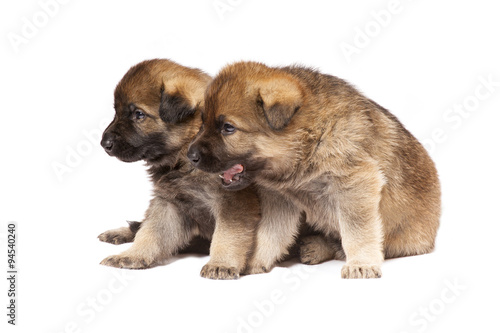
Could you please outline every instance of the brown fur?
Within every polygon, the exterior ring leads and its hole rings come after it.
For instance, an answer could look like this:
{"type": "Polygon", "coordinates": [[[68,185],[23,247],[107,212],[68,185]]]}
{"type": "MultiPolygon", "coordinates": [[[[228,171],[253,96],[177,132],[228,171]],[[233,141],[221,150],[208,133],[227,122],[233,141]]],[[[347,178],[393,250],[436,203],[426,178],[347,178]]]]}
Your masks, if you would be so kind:
{"type": "Polygon", "coordinates": [[[131,68],[115,88],[115,118],[103,134],[102,144],[108,154],[126,162],[145,161],[154,185],[154,196],[141,223],[133,222],[129,228],[112,229],[98,236],[100,240],[116,244],[133,241],[132,247],[122,253],[105,258],[100,264],[121,268],[140,269],[154,267],[201,239],[205,240],[205,246],[211,239],[210,260],[201,271],[202,276],[215,279],[236,279],[245,269],[248,257],[254,245],[255,227],[261,217],[257,192],[251,188],[240,192],[227,192],[220,188],[218,177],[193,168],[186,156],[188,147],[201,125],[199,107],[203,100],[203,93],[211,78],[200,70],[187,68],[168,60],[155,59],[143,62],[131,68]]]}
{"type": "MultiPolygon", "coordinates": [[[[298,215],[304,210],[309,224],[326,235],[328,239],[306,238],[301,253],[303,261],[313,263],[332,258],[347,259],[341,275],[345,278],[372,278],[381,276],[380,266],[384,258],[397,257],[427,253],[433,250],[440,214],[440,185],[434,164],[423,147],[391,113],[363,95],[343,80],[302,67],[271,68],[259,63],[243,62],[227,66],[222,70],[210,85],[205,96],[204,127],[190,147],[190,153],[197,153],[197,167],[208,172],[219,172],[240,163],[245,169],[240,181],[231,183],[231,189],[238,190],[256,182],[262,192],[269,191],[282,197],[273,199],[282,209],[282,214],[274,213],[274,218],[267,218],[263,206],[263,219],[258,228],[256,250],[248,269],[254,272],[269,270],[293,240],[298,230],[298,215]],[[223,132],[228,124],[236,129],[230,133],[223,132]]],[[[264,206],[266,201],[264,193],[261,197],[264,206]]]]}

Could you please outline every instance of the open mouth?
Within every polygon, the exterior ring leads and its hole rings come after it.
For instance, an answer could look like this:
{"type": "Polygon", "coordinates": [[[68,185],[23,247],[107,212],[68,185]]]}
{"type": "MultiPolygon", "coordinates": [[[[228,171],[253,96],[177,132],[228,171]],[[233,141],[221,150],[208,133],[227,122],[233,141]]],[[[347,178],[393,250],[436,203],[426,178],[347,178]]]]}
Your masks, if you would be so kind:
{"type": "Polygon", "coordinates": [[[237,184],[242,180],[244,173],[244,169],[243,165],[239,164],[236,164],[227,170],[221,173],[219,176],[221,178],[223,186],[233,186],[237,184]]]}

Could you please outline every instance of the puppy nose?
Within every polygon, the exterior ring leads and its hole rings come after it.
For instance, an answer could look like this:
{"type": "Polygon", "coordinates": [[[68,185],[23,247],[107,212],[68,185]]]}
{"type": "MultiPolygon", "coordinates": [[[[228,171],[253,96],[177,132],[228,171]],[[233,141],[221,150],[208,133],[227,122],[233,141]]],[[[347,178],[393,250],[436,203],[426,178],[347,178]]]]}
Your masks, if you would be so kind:
{"type": "Polygon", "coordinates": [[[192,146],[189,150],[187,155],[189,159],[194,166],[198,165],[201,159],[200,154],[198,149],[192,146]]]}
{"type": "Polygon", "coordinates": [[[110,133],[104,133],[104,134],[101,141],[101,145],[107,152],[111,152],[113,147],[116,136],[114,134],[110,133]]]}

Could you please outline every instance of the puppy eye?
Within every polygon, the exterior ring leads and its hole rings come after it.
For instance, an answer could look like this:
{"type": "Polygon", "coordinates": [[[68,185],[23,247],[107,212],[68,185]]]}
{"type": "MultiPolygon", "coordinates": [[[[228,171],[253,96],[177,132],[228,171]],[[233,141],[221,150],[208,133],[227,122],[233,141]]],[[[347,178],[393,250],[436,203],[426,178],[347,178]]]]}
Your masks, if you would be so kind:
{"type": "Polygon", "coordinates": [[[228,123],[224,123],[221,133],[224,135],[229,135],[234,133],[236,129],[234,126],[228,123]]]}
{"type": "Polygon", "coordinates": [[[141,111],[140,110],[136,110],[134,114],[134,118],[137,120],[143,119],[145,118],[145,114],[141,111]]]}

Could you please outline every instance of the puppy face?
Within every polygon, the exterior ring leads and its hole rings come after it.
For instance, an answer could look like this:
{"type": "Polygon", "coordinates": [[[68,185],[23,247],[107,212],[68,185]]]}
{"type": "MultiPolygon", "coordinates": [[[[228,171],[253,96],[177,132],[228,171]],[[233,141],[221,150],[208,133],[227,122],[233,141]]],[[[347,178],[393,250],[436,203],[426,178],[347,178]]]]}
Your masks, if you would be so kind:
{"type": "Polygon", "coordinates": [[[129,70],[116,87],[114,97],[115,118],[103,133],[101,145],[110,156],[114,156],[123,161],[128,162],[144,160],[150,163],[154,163],[174,155],[187,144],[199,127],[199,120],[195,115],[198,107],[203,98],[203,92],[210,81],[210,77],[198,70],[184,67],[168,60],[155,59],[140,63],[129,70]]]}
{"type": "Polygon", "coordinates": [[[292,124],[294,115],[300,108],[304,99],[304,94],[298,81],[288,74],[276,71],[259,63],[237,63],[224,68],[208,88],[205,97],[205,106],[202,112],[203,125],[197,137],[189,148],[188,156],[195,166],[207,172],[219,173],[224,187],[231,190],[238,190],[247,186],[262,173],[280,173],[296,162],[294,148],[296,139],[286,140],[288,136],[293,137],[294,128],[292,124]]]}

